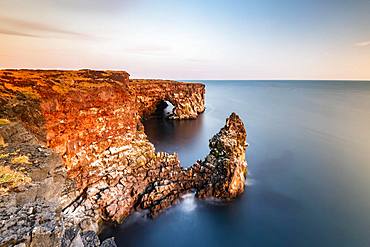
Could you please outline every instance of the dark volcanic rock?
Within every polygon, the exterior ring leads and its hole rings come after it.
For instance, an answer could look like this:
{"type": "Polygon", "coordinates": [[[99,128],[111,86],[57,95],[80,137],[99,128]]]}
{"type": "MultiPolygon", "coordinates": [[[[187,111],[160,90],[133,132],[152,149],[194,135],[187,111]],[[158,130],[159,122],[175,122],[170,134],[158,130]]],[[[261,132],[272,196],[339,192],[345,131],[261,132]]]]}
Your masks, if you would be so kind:
{"type": "Polygon", "coordinates": [[[100,247],[117,247],[117,246],[115,242],[113,237],[111,238],[109,238],[105,240],[101,243],[100,247]]]}
{"type": "Polygon", "coordinates": [[[64,231],[64,235],[63,235],[61,243],[61,247],[67,247],[71,245],[74,239],[75,239],[79,232],[79,228],[77,227],[70,227],[64,231]]]}
{"type": "Polygon", "coordinates": [[[84,247],[99,247],[100,245],[100,241],[96,233],[97,232],[92,231],[88,231],[80,234],[81,236],[82,242],[84,247]]]}

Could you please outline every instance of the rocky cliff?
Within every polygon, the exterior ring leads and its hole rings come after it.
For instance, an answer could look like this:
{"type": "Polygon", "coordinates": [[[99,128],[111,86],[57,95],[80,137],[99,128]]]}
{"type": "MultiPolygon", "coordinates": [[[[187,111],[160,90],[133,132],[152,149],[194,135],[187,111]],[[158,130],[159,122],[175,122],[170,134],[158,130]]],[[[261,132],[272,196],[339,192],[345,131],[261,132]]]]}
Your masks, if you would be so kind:
{"type": "Polygon", "coordinates": [[[147,116],[153,113],[161,102],[166,101],[170,102],[174,107],[173,112],[170,118],[175,119],[193,119],[197,117],[199,113],[201,113],[205,110],[204,99],[205,89],[203,84],[191,84],[191,86],[187,83],[178,83],[174,81],[164,80],[140,80],[136,79],[134,80],[130,80],[129,87],[136,97],[136,100],[139,105],[139,114],[143,116],[147,116]]]}
{"type": "MultiPolygon", "coordinates": [[[[198,197],[215,197],[229,200],[243,192],[246,169],[245,157],[246,135],[244,125],[237,115],[233,114],[227,119],[225,127],[210,140],[210,155],[187,169],[182,168],[176,154],[156,153],[153,145],[147,140],[141,120],[151,114],[167,100],[174,106],[170,119],[193,119],[204,110],[204,85],[160,80],[130,80],[128,73],[121,71],[103,71],[81,70],[77,71],[37,70],[0,70],[0,219],[2,223],[0,229],[0,247],[22,243],[28,246],[72,246],[80,245],[99,246],[100,242],[95,233],[99,231],[100,223],[104,221],[122,222],[134,210],[149,209],[149,215],[153,216],[177,201],[182,194],[191,191],[196,191],[198,197]]],[[[102,244],[112,244],[111,239],[102,244]]]]}

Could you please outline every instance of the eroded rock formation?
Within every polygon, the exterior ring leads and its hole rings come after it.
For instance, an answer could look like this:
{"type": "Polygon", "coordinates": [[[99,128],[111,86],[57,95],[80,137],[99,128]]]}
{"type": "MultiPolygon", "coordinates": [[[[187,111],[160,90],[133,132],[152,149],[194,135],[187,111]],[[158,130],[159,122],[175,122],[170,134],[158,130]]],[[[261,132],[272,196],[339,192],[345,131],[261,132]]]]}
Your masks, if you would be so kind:
{"type": "Polygon", "coordinates": [[[209,141],[210,153],[203,161],[199,161],[189,168],[185,169],[181,167],[177,159],[170,160],[168,163],[172,164],[164,175],[160,174],[156,176],[153,182],[149,183],[138,199],[136,205],[137,208],[148,209],[151,216],[155,216],[163,209],[173,204],[182,194],[192,191],[196,192],[196,196],[202,198],[212,197],[225,200],[229,200],[234,198],[244,191],[247,168],[245,159],[246,141],[246,133],[242,120],[233,112],[227,120],[225,126],[209,141]]]}
{"type": "Polygon", "coordinates": [[[134,80],[130,80],[129,87],[134,93],[136,96],[136,100],[139,105],[140,115],[145,116],[152,114],[156,109],[157,106],[163,101],[168,101],[174,106],[173,113],[169,118],[176,119],[193,119],[197,117],[199,113],[201,113],[205,110],[204,99],[205,89],[203,84],[194,84],[190,87],[185,83],[178,83],[174,81],[164,80],[140,80],[136,79],[134,80]]]}
{"type": "MultiPolygon", "coordinates": [[[[200,84],[157,80],[129,80],[129,75],[122,71],[100,71],[82,70],[78,71],[0,70],[0,219],[3,224],[0,228],[0,246],[22,243],[33,246],[42,241],[47,246],[60,246],[83,245],[87,242],[91,242],[93,246],[99,246],[100,242],[96,235],[103,220],[121,222],[134,210],[149,209],[149,214],[153,216],[177,201],[180,195],[193,190],[202,198],[210,196],[228,200],[234,198],[244,190],[246,167],[245,159],[246,135],[244,125],[237,115],[233,114],[227,119],[225,127],[210,140],[210,153],[203,161],[199,161],[190,168],[186,169],[182,168],[176,154],[156,153],[154,147],[147,139],[140,118],[150,115],[162,101],[170,101],[174,106],[174,111],[170,117],[176,119],[192,119],[204,110],[204,85],[200,84]]],[[[108,245],[113,240],[108,240],[101,245],[108,245]]]]}

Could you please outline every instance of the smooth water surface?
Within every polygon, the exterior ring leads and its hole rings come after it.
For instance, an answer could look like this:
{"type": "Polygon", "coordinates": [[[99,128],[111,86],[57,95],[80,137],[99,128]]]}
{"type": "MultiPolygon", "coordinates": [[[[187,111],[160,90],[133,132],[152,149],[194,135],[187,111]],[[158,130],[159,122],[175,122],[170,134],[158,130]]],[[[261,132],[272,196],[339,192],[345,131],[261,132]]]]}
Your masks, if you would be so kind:
{"type": "Polygon", "coordinates": [[[183,166],[191,166],[195,160],[204,158],[208,152],[208,139],[222,127],[230,113],[234,111],[241,116],[247,127],[247,141],[250,145],[247,151],[247,156],[249,175],[245,193],[238,199],[230,203],[220,203],[196,200],[193,195],[186,195],[181,203],[163,213],[154,220],[148,220],[135,213],[124,225],[106,229],[100,237],[104,238],[114,236],[119,246],[215,246],[370,246],[370,82],[300,81],[203,81],[206,85],[206,111],[197,120],[175,121],[152,119],[145,122],[146,133],[159,151],[174,152],[178,153],[183,166]]]}

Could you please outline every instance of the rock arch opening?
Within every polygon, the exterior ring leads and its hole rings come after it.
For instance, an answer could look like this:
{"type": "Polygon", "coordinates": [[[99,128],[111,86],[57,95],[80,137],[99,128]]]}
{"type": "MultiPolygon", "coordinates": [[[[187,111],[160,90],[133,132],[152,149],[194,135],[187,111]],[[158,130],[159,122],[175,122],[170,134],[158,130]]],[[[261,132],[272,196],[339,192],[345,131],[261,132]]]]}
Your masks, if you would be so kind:
{"type": "Polygon", "coordinates": [[[162,100],[157,103],[155,111],[153,115],[155,116],[153,117],[167,118],[173,115],[173,111],[175,107],[170,101],[164,100],[162,100]]]}

